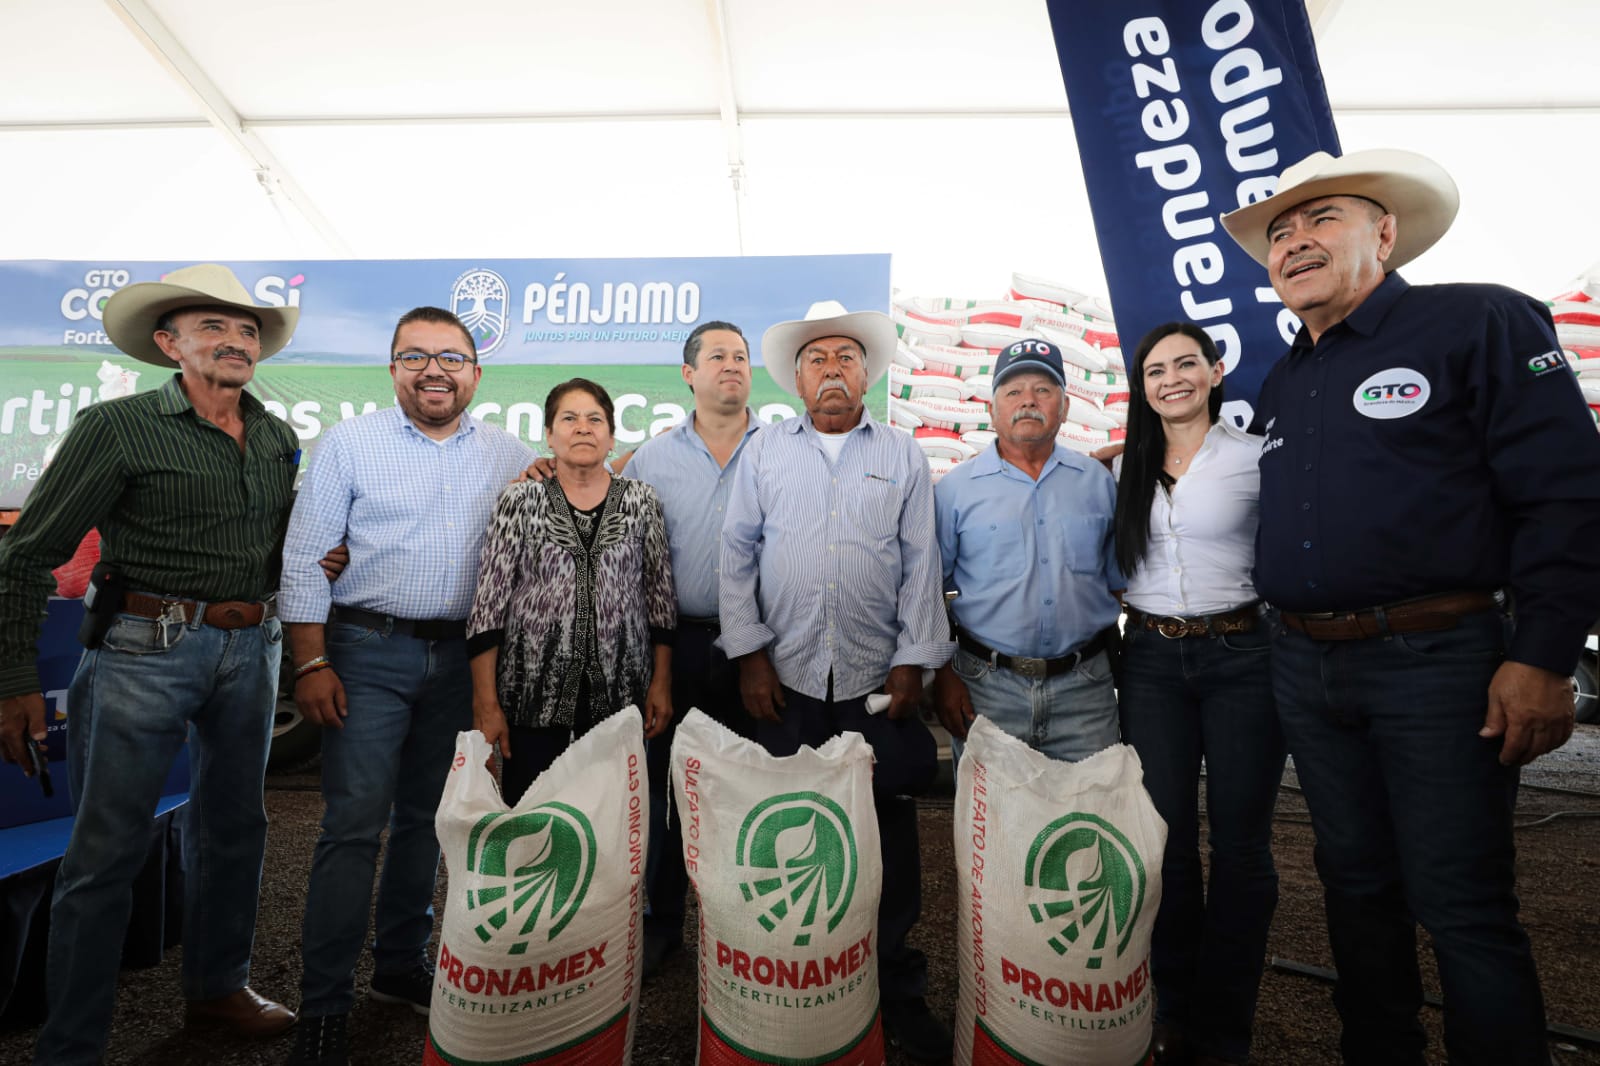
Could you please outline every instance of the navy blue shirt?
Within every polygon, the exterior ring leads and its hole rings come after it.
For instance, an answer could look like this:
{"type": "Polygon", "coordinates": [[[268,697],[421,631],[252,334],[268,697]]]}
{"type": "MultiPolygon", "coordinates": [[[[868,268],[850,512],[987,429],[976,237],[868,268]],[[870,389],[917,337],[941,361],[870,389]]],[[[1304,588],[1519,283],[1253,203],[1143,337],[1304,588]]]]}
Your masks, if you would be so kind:
{"type": "Polygon", "coordinates": [[[1293,611],[1355,610],[1424,595],[1510,587],[1518,617],[1510,659],[1569,674],[1600,609],[1600,570],[1592,556],[1600,537],[1600,438],[1555,337],[1548,310],[1541,302],[1502,286],[1467,284],[1412,287],[1393,273],[1343,321],[1327,329],[1314,345],[1305,329],[1264,380],[1251,432],[1263,434],[1256,584],[1269,603],[1293,611]]]}

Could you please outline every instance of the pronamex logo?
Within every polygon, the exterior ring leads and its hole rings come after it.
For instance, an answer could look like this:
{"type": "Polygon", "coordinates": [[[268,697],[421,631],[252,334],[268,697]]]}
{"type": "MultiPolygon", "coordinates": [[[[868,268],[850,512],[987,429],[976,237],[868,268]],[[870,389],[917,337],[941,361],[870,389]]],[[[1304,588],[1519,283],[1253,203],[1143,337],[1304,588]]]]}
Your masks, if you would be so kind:
{"type": "Polygon", "coordinates": [[[762,907],[757,920],[763,929],[791,938],[795,946],[808,946],[814,934],[833,931],[845,916],[854,890],[857,871],[857,854],[852,827],[841,806],[814,791],[775,795],[756,805],[745,818],[736,841],[735,862],[745,875],[740,887],[745,899],[762,907]]]}
{"type": "Polygon", "coordinates": [[[1034,838],[1027,857],[1025,883],[1029,912],[1035,921],[1049,930],[1048,945],[1060,956],[1074,951],[1085,956],[1083,964],[1086,969],[1099,969],[1108,954],[1119,957],[1128,946],[1144,902],[1147,875],[1139,855],[1125,836],[1106,820],[1088,813],[1073,813],[1052,822],[1034,838]]]}
{"type": "Polygon", "coordinates": [[[508,955],[524,954],[535,936],[552,942],[579,912],[594,871],[596,845],[592,825],[582,812],[564,803],[547,803],[523,812],[490,814],[479,820],[469,835],[466,866],[473,879],[466,893],[467,909],[485,912],[474,933],[486,944],[509,928],[513,930],[508,955]]]}

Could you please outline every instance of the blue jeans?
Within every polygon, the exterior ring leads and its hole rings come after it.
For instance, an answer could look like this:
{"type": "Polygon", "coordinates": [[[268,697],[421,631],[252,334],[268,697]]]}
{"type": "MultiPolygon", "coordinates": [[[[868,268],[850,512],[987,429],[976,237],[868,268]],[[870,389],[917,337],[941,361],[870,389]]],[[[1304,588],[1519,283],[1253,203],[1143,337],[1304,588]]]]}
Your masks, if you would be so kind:
{"type": "Polygon", "coordinates": [[[672,698],[674,715],[667,731],[647,742],[647,768],[650,793],[650,829],[646,876],[647,898],[644,924],[646,936],[676,943],[682,940],[688,879],[683,860],[681,823],[675,815],[669,818],[671,795],[669,755],[678,724],[690,708],[697,708],[745,738],[754,738],[754,722],[744,709],[738,685],[737,670],[714,644],[719,632],[712,626],[680,620],[672,655],[672,698]]]}
{"type": "MultiPolygon", "coordinates": [[[[1093,655],[1071,671],[1049,678],[1032,679],[995,665],[959,646],[952,661],[953,670],[966,684],[975,713],[986,718],[1003,731],[1049,757],[1065,761],[1078,761],[1119,742],[1117,698],[1106,653],[1093,655]]],[[[958,765],[964,745],[953,739],[953,759],[958,765]]]]}
{"type": "Polygon", "coordinates": [[[34,1061],[51,1066],[100,1062],[109,1033],[123,938],[131,912],[131,884],[147,856],[157,800],[172,763],[190,731],[191,788],[182,843],[185,871],[181,991],[191,1001],[225,997],[248,984],[267,823],[262,790],[276,697],[282,630],[276,619],[251,628],[223,630],[197,623],[168,623],[125,613],[111,626],[100,649],[84,653],[68,691],[68,780],[76,811],[72,834],[55,881],[47,961],[48,1018],[38,1037],[34,1061]]]}
{"type": "Polygon", "coordinates": [[[1123,739],[1135,748],[1143,764],[1144,784],[1169,831],[1162,866],[1162,899],[1153,931],[1150,971],[1157,991],[1156,1021],[1180,1026],[1200,1052],[1232,1061],[1247,1060],[1269,929],[1278,898],[1278,880],[1271,853],[1272,820],[1286,752],[1274,705],[1267,623],[1262,621],[1254,631],[1236,635],[1172,639],[1129,625],[1120,694],[1123,739]],[[1200,853],[1199,784],[1204,760],[1210,881],[1204,879],[1200,853]]]}
{"type": "Polygon", "coordinates": [[[386,825],[390,831],[375,910],[374,966],[379,973],[403,973],[425,962],[434,919],[432,905],[440,853],[433,823],[460,731],[471,728],[471,684],[464,640],[432,640],[335,622],[326,627],[326,652],[345,689],[348,709],[343,728],[323,731],[322,787],[326,807],[314,853],[303,926],[302,1012],[307,1018],[350,1011],[354,1001],[354,971],[365,941],[380,839],[386,825]]]}
{"type": "Polygon", "coordinates": [[[1444,995],[1444,1036],[1449,1061],[1457,1066],[1548,1064],[1543,1002],[1528,940],[1517,920],[1512,819],[1519,772],[1497,762],[1501,740],[1480,738],[1488,687],[1507,646],[1506,622],[1495,612],[1481,612],[1444,631],[1345,641],[1315,641],[1279,626],[1274,633],[1273,678],[1280,717],[1316,832],[1316,864],[1324,886],[1331,947],[1340,978],[1333,997],[1344,1025],[1341,1046],[1345,1062],[1362,1066],[1421,1066],[1426,1038],[1417,1017],[1422,1001],[1414,932],[1419,921],[1432,938],[1444,995]]]}

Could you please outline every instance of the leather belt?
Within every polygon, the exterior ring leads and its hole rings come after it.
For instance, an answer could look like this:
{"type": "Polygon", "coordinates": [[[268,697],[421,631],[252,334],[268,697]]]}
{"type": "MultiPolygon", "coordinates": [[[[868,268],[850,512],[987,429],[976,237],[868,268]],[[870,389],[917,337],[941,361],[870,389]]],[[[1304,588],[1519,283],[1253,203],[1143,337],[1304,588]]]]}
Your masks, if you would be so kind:
{"type": "Polygon", "coordinates": [[[1454,628],[1464,616],[1501,608],[1504,598],[1491,592],[1455,592],[1406,600],[1378,607],[1344,612],[1302,612],[1280,611],[1280,617],[1286,626],[1313,639],[1331,641],[1364,639],[1398,633],[1437,631],[1454,628]]]}
{"type": "Polygon", "coordinates": [[[1159,616],[1147,614],[1131,606],[1126,608],[1130,625],[1156,632],[1169,639],[1231,635],[1253,631],[1256,627],[1259,614],[1259,600],[1228,611],[1196,616],[1159,616]]]}
{"type": "Polygon", "coordinates": [[[717,617],[703,618],[679,615],[677,624],[681,627],[691,627],[720,633],[720,619],[717,617]]]}
{"type": "Polygon", "coordinates": [[[998,667],[1007,669],[1021,676],[1036,679],[1056,676],[1068,672],[1107,648],[1107,631],[1101,631],[1087,643],[1067,655],[1050,659],[1010,656],[991,649],[963,630],[958,629],[956,633],[957,642],[964,649],[998,667]]]}
{"type": "Polygon", "coordinates": [[[147,618],[175,620],[185,623],[196,622],[225,630],[231,630],[252,627],[276,617],[276,606],[273,597],[263,601],[218,601],[214,602],[179,599],[134,591],[127,591],[120,610],[147,618]]]}
{"type": "Polygon", "coordinates": [[[410,620],[358,608],[335,605],[332,609],[330,620],[337,623],[354,625],[426,640],[465,640],[467,620],[410,620]]]}

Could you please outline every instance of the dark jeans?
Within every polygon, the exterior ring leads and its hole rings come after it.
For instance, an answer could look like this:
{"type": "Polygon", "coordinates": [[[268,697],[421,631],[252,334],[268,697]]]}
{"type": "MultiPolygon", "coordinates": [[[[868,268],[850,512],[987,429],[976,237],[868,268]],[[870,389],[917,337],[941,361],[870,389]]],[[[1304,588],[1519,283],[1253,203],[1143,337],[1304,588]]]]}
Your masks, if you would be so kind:
{"type": "Polygon", "coordinates": [[[325,729],[322,744],[322,788],[325,810],[313,856],[303,924],[301,1013],[307,1018],[350,1012],[355,1000],[354,976],[372,914],[374,968],[378,974],[402,974],[427,960],[440,849],[433,825],[459,731],[471,727],[470,675],[464,640],[430,641],[405,634],[336,622],[326,627],[327,652],[344,687],[349,709],[342,729],[325,729]],[[372,891],[383,832],[389,831],[376,903],[372,891]]]}
{"type": "Polygon", "coordinates": [[[568,726],[530,727],[509,724],[508,728],[511,744],[511,757],[501,761],[501,794],[508,805],[515,806],[537,777],[547,770],[578,736],[568,726]]]}
{"type": "Polygon", "coordinates": [[[785,704],[780,722],[756,721],[757,741],[773,756],[793,755],[802,746],[816,747],[844,731],[860,732],[875,750],[873,793],[879,828],[883,873],[882,893],[879,904],[878,953],[880,998],[885,1004],[923,997],[926,989],[927,958],[904,941],[921,914],[920,850],[916,804],[907,794],[926,790],[937,773],[937,751],[931,735],[919,719],[892,721],[885,714],[867,714],[864,696],[846,700],[818,700],[784,687],[785,704]]]}
{"type": "Polygon", "coordinates": [[[1316,831],[1316,865],[1324,884],[1331,947],[1340,976],[1333,998],[1343,1021],[1343,1061],[1361,1066],[1424,1063],[1425,1035],[1417,1017],[1422,1001],[1414,928],[1419,921],[1432,938],[1443,990],[1445,1046],[1455,1066],[1548,1064],[1543,1003],[1528,940],[1517,920],[1512,819],[1519,771],[1498,764],[1499,739],[1480,739],[1488,685],[1504,654],[1508,628],[1499,614],[1483,611],[1447,631],[1322,643],[1279,626],[1273,644],[1274,687],[1283,727],[1316,831]]]}
{"type": "Polygon", "coordinates": [[[1151,972],[1157,992],[1156,1020],[1179,1026],[1201,1052],[1242,1063],[1248,1057],[1257,994],[1265,959],[1268,932],[1278,897],[1278,880],[1271,853],[1271,825],[1286,753],[1273,702],[1268,630],[1264,621],[1255,631],[1231,636],[1170,639],[1132,626],[1127,637],[1120,694],[1122,737],[1136,749],[1143,764],[1145,785],[1169,830],[1162,868],[1162,895],[1151,946],[1151,972]],[[1206,768],[1205,787],[1210,862],[1209,882],[1203,884],[1198,797],[1202,759],[1206,768]]]}
{"type": "Polygon", "coordinates": [[[673,718],[667,731],[647,742],[647,766],[650,795],[650,832],[646,872],[647,902],[645,916],[645,935],[678,942],[682,939],[688,878],[684,865],[681,825],[674,811],[669,818],[671,798],[669,755],[678,724],[690,708],[697,708],[745,738],[754,738],[754,722],[744,710],[739,690],[737,670],[713,644],[719,634],[715,626],[680,620],[672,657],[672,686],[673,718]]]}

